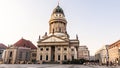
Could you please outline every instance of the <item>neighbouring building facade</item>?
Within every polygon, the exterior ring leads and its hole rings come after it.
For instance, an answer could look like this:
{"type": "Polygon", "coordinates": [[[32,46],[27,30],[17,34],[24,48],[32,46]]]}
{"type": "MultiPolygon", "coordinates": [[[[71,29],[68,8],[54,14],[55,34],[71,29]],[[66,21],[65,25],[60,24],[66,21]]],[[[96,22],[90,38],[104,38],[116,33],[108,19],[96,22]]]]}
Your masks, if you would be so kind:
{"type": "Polygon", "coordinates": [[[100,64],[107,64],[108,61],[109,63],[109,58],[108,49],[109,45],[106,45],[104,46],[98,50],[95,54],[95,60],[98,60],[100,64]]]}
{"type": "Polygon", "coordinates": [[[66,29],[67,24],[67,20],[65,19],[65,15],[62,8],[58,5],[57,6],[53,11],[51,15],[51,17],[49,21],[49,33],[46,32],[44,36],[40,37],[39,35],[39,39],[37,43],[38,43],[37,52],[37,61],[41,63],[44,62],[48,62],[52,61],[55,62],[59,62],[67,60],[77,59],[78,57],[78,52],[79,42],[77,34],[75,39],[70,39],[66,29]]]}
{"type": "Polygon", "coordinates": [[[78,51],[78,59],[82,59],[89,60],[90,58],[90,54],[87,46],[79,46],[78,51]]]}
{"type": "Polygon", "coordinates": [[[115,64],[120,64],[120,40],[119,40],[115,42],[109,46],[109,51],[108,49],[109,53],[109,62],[115,64]]]}
{"type": "Polygon", "coordinates": [[[3,62],[6,63],[10,64],[21,63],[25,63],[29,61],[30,59],[30,50],[32,49],[28,48],[22,47],[17,47],[11,46],[13,47],[9,47],[9,48],[5,50],[5,54],[3,62]]]}
{"type": "Polygon", "coordinates": [[[21,64],[30,62],[33,63],[36,61],[36,49],[37,49],[33,43],[31,41],[27,40],[26,40],[22,38],[22,39],[19,40],[19,41],[12,45],[7,48],[4,52],[3,61],[4,63],[13,64],[21,64]]]}
{"type": "Polygon", "coordinates": [[[95,56],[90,56],[89,62],[90,61],[96,61],[95,58],[95,56]]]}
{"type": "Polygon", "coordinates": [[[2,63],[3,59],[2,58],[4,50],[8,47],[7,46],[1,43],[0,44],[0,63],[2,63]]]}

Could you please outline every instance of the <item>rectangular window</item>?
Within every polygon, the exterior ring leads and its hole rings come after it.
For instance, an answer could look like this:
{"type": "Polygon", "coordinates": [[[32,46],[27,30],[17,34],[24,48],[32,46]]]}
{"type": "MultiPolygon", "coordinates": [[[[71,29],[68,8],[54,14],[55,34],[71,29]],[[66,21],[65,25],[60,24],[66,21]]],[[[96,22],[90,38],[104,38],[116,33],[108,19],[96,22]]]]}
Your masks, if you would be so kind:
{"type": "Polygon", "coordinates": [[[32,57],[36,57],[36,53],[32,53],[32,57]]]}
{"type": "Polygon", "coordinates": [[[71,51],[74,51],[74,49],[71,49],[71,51]]]}
{"type": "Polygon", "coordinates": [[[19,52],[19,58],[22,58],[22,52],[19,52]]]}
{"type": "Polygon", "coordinates": [[[41,51],[43,51],[43,48],[40,48],[41,51]]]}
{"type": "Polygon", "coordinates": [[[72,60],[74,60],[74,55],[72,55],[72,60]]]}
{"type": "Polygon", "coordinates": [[[60,55],[58,55],[58,60],[60,60],[60,55]]]}
{"type": "Polygon", "coordinates": [[[42,60],[42,55],[40,55],[40,60],[42,60]]]}
{"type": "Polygon", "coordinates": [[[4,50],[0,50],[0,55],[2,55],[3,51],[4,50]]]}
{"type": "Polygon", "coordinates": [[[64,51],[67,51],[67,48],[64,48],[64,51]]]}
{"type": "Polygon", "coordinates": [[[64,56],[64,60],[67,60],[67,56],[65,54],[64,56]]]}
{"type": "Polygon", "coordinates": [[[46,48],[46,51],[49,51],[49,48],[46,48]]]}
{"type": "Polygon", "coordinates": [[[46,60],[48,60],[48,55],[46,55],[46,60]]]}
{"type": "Polygon", "coordinates": [[[10,57],[12,57],[12,50],[10,53],[10,57]]]}
{"type": "Polygon", "coordinates": [[[29,57],[29,53],[27,51],[26,53],[26,59],[30,58],[29,57]]]}
{"type": "Polygon", "coordinates": [[[59,51],[62,49],[58,48],[58,52],[59,51]]]}

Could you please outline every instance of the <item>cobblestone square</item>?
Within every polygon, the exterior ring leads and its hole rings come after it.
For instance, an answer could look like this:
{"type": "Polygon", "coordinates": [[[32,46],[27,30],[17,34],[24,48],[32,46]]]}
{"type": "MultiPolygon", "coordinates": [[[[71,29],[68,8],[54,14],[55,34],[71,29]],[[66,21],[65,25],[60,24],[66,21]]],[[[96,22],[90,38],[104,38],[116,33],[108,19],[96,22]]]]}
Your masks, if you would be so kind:
{"type": "Polygon", "coordinates": [[[107,66],[109,67],[105,66],[93,65],[67,65],[53,64],[2,64],[1,63],[0,68],[120,68],[119,66],[107,66]]]}

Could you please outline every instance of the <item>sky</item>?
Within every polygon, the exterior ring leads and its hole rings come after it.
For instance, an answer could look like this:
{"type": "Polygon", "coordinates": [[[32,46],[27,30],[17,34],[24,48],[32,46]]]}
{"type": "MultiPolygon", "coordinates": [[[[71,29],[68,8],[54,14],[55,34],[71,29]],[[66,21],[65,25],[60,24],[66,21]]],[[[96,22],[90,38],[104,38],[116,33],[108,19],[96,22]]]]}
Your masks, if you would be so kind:
{"type": "MultiPolygon", "coordinates": [[[[80,43],[80,47],[82,45],[86,45],[90,51],[90,55],[94,55],[96,51],[97,50],[102,47],[102,46],[111,44],[117,41],[118,40],[120,40],[120,0],[60,0],[59,4],[62,9],[63,9],[68,23],[67,24],[67,31],[70,36],[71,40],[72,39],[76,38],[76,34],[78,35],[80,43]]],[[[32,41],[37,47],[37,43],[39,35],[43,36],[45,32],[49,32],[49,23],[50,17],[54,8],[58,5],[58,0],[0,0],[0,43],[2,43],[8,46],[13,44],[22,38],[32,41]]]]}

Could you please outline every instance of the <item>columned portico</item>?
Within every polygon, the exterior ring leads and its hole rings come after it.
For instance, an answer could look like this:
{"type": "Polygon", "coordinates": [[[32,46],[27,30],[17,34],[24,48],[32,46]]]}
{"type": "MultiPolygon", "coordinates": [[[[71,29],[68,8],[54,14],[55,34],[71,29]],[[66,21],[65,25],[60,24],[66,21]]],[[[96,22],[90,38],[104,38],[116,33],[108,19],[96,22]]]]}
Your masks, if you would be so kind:
{"type": "Polygon", "coordinates": [[[55,61],[55,46],[51,46],[51,61],[55,61]]]}

